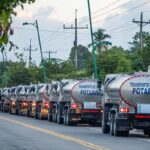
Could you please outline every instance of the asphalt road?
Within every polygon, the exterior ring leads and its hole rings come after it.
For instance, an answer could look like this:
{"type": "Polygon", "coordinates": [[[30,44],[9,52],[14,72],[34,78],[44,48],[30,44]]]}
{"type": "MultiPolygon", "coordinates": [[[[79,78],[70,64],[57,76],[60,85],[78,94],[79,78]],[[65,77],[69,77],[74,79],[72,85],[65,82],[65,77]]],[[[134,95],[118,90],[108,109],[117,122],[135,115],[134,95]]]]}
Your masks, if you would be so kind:
{"type": "Polygon", "coordinates": [[[129,137],[113,137],[110,135],[105,135],[101,133],[101,128],[97,127],[91,127],[87,125],[70,126],[70,127],[53,123],[46,121],[36,120],[32,118],[28,118],[24,116],[19,116],[11,115],[4,113],[0,113],[0,150],[150,150],[150,138],[145,136],[139,132],[131,132],[129,137]]]}

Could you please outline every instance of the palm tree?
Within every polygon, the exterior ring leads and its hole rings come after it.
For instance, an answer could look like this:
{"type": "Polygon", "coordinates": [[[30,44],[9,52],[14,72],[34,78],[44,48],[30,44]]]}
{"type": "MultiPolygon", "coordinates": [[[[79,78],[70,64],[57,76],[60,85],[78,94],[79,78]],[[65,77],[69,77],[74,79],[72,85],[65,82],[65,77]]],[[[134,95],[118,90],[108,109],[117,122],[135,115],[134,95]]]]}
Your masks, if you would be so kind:
{"type": "Polygon", "coordinates": [[[112,37],[108,34],[105,34],[105,31],[107,30],[99,28],[98,29],[94,34],[94,42],[97,43],[96,45],[99,55],[99,57],[102,50],[107,50],[109,45],[111,45],[111,43],[107,41],[104,40],[109,39],[112,37]]]}

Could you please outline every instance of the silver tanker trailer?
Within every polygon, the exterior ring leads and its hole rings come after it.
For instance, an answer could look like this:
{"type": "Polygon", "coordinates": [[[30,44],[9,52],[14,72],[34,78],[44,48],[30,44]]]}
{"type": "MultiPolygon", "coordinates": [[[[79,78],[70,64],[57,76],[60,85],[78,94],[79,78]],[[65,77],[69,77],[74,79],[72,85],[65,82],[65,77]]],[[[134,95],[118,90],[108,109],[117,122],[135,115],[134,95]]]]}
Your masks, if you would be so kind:
{"type": "Polygon", "coordinates": [[[103,133],[110,133],[111,135],[120,136],[128,136],[130,130],[135,129],[139,129],[143,130],[144,134],[150,136],[150,72],[136,72],[138,73],[130,74],[111,74],[106,76],[104,85],[103,106],[104,111],[102,119],[102,129],[103,133]]]}
{"type": "Polygon", "coordinates": [[[98,80],[87,80],[89,79],[83,80],[79,80],[69,79],[67,80],[62,80],[61,82],[57,82],[54,84],[52,84],[52,88],[51,93],[52,91],[53,95],[50,99],[50,103],[49,120],[51,120],[55,121],[60,124],[63,123],[66,125],[74,125],[80,122],[86,122],[93,125],[101,122],[101,118],[102,104],[101,106],[102,98],[98,80]],[[51,101],[52,99],[52,103],[51,105],[51,101]]]}

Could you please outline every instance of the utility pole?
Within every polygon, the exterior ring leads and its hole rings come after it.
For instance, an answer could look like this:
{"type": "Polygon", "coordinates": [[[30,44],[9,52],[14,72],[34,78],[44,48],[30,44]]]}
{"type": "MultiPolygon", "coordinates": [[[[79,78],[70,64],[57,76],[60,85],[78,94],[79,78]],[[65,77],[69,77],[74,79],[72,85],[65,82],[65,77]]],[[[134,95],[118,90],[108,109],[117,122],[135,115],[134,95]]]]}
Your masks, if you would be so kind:
{"type": "Polygon", "coordinates": [[[143,27],[148,24],[150,24],[150,20],[148,21],[143,21],[143,12],[141,12],[140,21],[136,21],[134,18],[132,22],[138,24],[140,27],[140,54],[142,52],[143,46],[143,27]]]}
{"type": "Polygon", "coordinates": [[[78,38],[77,33],[78,35],[78,29],[88,29],[88,28],[87,24],[86,27],[78,27],[78,23],[77,14],[77,8],[75,11],[75,24],[74,28],[72,24],[70,27],[66,27],[64,24],[63,28],[66,29],[74,29],[75,31],[75,39],[74,43],[75,51],[75,64],[77,71],[78,69],[78,54],[77,50],[78,42],[78,38]]]}
{"type": "Polygon", "coordinates": [[[32,25],[36,27],[37,31],[38,38],[40,50],[41,56],[41,61],[43,73],[44,79],[45,84],[47,80],[46,77],[46,72],[45,65],[43,57],[42,46],[41,42],[39,29],[38,22],[37,20],[33,23],[24,22],[23,25],[32,25]]]}
{"type": "Polygon", "coordinates": [[[88,6],[89,18],[90,26],[91,36],[92,46],[92,50],[93,62],[94,74],[94,78],[97,79],[98,78],[97,69],[96,59],[96,55],[95,51],[96,53],[96,48],[94,44],[93,32],[92,21],[91,13],[90,0],[87,0],[88,6]]]}
{"type": "Polygon", "coordinates": [[[54,54],[58,53],[56,51],[52,51],[48,50],[50,51],[46,51],[42,53],[48,53],[49,55],[49,62],[51,59],[51,53],[56,53],[54,54]]]}
{"type": "Polygon", "coordinates": [[[32,51],[37,51],[37,49],[32,49],[32,42],[31,44],[32,40],[30,38],[30,43],[29,48],[25,49],[24,47],[24,51],[29,51],[29,67],[33,66],[32,65],[32,53],[31,55],[32,51]]]}

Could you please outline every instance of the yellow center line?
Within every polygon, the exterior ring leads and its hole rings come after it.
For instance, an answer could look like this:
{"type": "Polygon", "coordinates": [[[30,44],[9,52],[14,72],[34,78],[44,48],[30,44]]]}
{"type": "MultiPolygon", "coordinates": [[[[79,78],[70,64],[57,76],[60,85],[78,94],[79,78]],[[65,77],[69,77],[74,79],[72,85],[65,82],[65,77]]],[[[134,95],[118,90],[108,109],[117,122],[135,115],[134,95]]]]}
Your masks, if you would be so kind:
{"type": "Polygon", "coordinates": [[[23,123],[19,121],[14,120],[4,117],[0,117],[1,120],[3,120],[16,124],[23,126],[27,128],[28,128],[41,132],[46,133],[50,135],[52,135],[59,138],[69,141],[71,141],[86,147],[97,150],[111,150],[106,148],[105,148],[98,145],[96,145],[92,143],[85,141],[84,141],[80,139],[69,136],[62,134],[46,129],[42,128],[32,125],[25,123],[23,123]]]}

